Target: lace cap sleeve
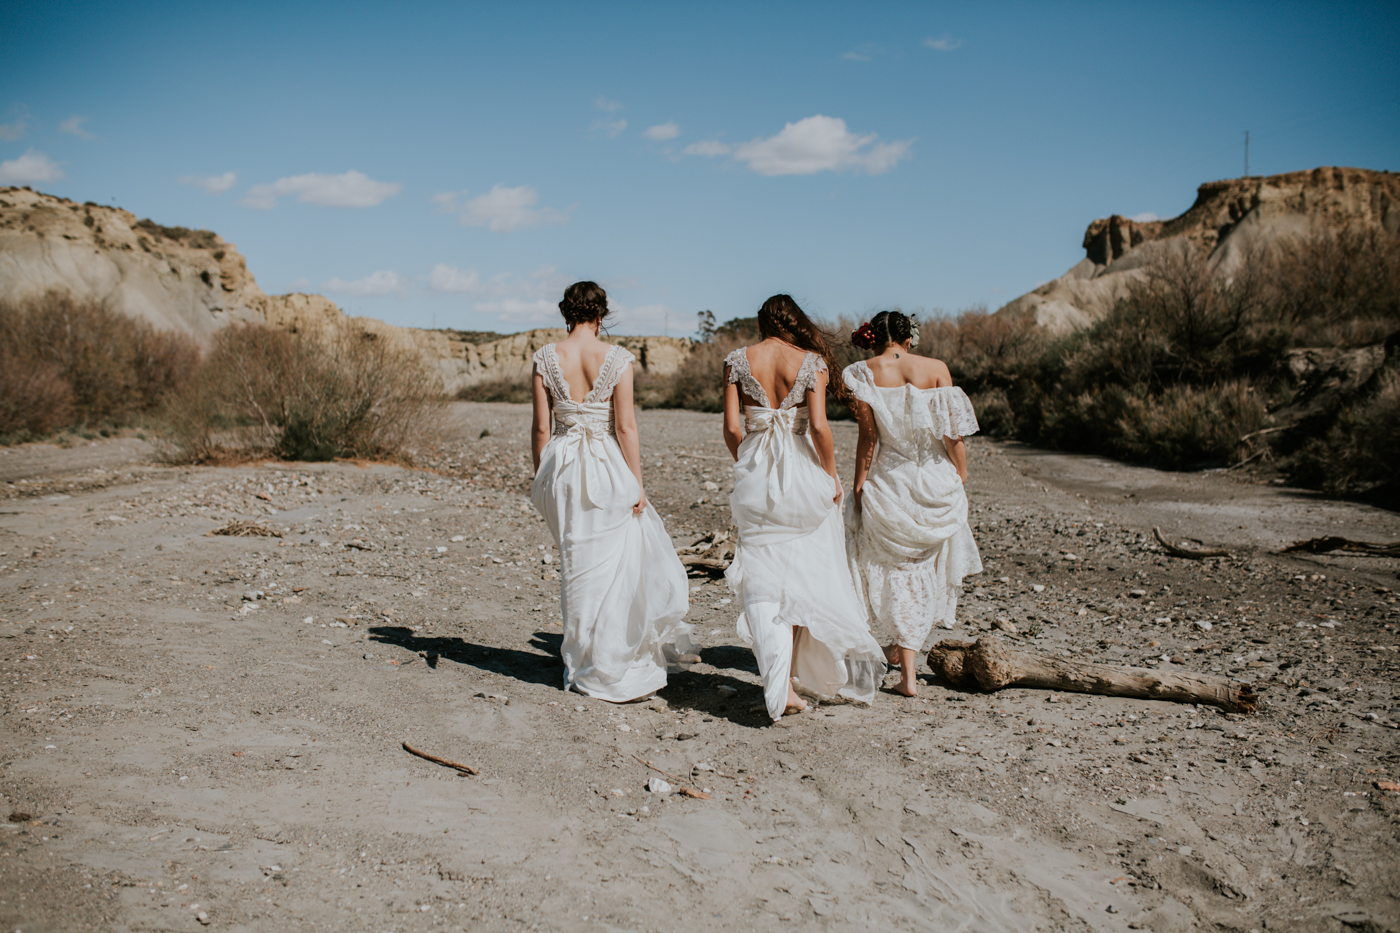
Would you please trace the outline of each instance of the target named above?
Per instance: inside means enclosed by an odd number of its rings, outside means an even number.
[[[978,432],[979,427],[971,401],[961,387],[949,386],[933,390],[930,408],[935,428],[942,436],[958,438],[965,437]]]
[[[626,369],[635,361],[635,356],[625,348],[615,345],[609,350],[594,386],[590,391],[587,400],[592,401],[608,401]]]
[[[740,347],[732,351],[725,357],[723,362],[728,369],[728,382],[733,383],[740,382],[743,374],[748,372],[747,361],[744,348]]]

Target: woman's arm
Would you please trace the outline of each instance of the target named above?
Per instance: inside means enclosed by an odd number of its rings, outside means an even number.
[[[853,485],[853,499],[856,510],[860,510],[863,487],[874,459],[878,438],[877,426],[870,405],[854,400],[851,404],[859,427],[859,435],[856,456],[856,464]]]
[[[729,381],[729,365],[724,368],[725,379],[723,437],[732,457],[737,461],[739,447],[744,438],[743,425],[742,404],[737,384]]]
[[[814,387],[808,390],[806,394],[809,414],[809,429],[821,466],[833,479],[835,486],[833,501],[839,503],[842,497],[842,488],[836,469],[833,437],[826,415],[826,388],[828,377],[827,372],[818,372]]]
[[[638,501],[634,506],[634,514],[640,514],[648,504],[643,485],[639,436],[635,417],[633,387],[633,368],[629,364],[620,377],[612,396],[616,437],[628,467],[634,475],[642,492]]]
[[[550,438],[552,431],[552,415],[548,393],[545,387],[543,377],[536,368],[533,374],[533,412],[531,433],[532,455],[534,472],[538,472],[542,453]]]
[[[968,476],[967,469],[966,444],[962,438],[944,437],[944,443],[950,460],[954,465],[961,480],[965,484]]]

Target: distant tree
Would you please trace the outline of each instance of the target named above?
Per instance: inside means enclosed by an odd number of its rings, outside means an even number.
[[[700,343],[709,343],[713,340],[716,329],[716,321],[715,316],[711,310],[704,310],[697,313],[698,321],[697,332]]]

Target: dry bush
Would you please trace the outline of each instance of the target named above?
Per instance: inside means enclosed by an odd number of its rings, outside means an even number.
[[[1270,302],[1274,317],[1289,328],[1293,346],[1359,346],[1378,343],[1400,329],[1400,238],[1377,230],[1344,230],[1295,240],[1280,246],[1269,278],[1273,286]]]
[[[723,410],[724,374],[723,358],[734,349],[755,342],[759,339],[756,318],[733,319],[717,328],[708,341],[695,346],[691,355],[674,375],[665,378],[669,385],[664,391],[657,385],[663,377],[652,377],[648,380],[646,397],[639,399],[639,406],[654,408],[676,408],[718,413]]]
[[[44,436],[73,423],[72,392],[59,367],[51,363],[37,362],[0,351],[0,437],[7,442],[24,441]]]
[[[236,325],[219,332],[193,389],[173,399],[166,412],[166,458],[180,462],[200,462],[268,456],[291,460],[321,461],[337,458],[408,459],[410,447],[431,427],[443,404],[441,384],[417,353],[373,335],[346,329],[326,339],[284,333],[255,325]]]
[[[1400,370],[1393,365],[1377,378],[1375,390],[1366,398],[1342,411],[1325,437],[1309,440],[1295,460],[1293,474],[1295,480],[1335,495],[1364,497],[1391,508],[1400,508],[1400,408]]]
[[[80,300],[65,292],[52,291],[29,299],[0,302],[0,346],[4,347],[8,404],[15,404],[12,393],[28,393],[34,400],[45,399],[46,412],[26,415],[24,433],[37,434],[79,425],[124,427],[158,410],[167,397],[187,385],[198,365],[199,349],[191,337],[156,330],[148,323],[122,315],[97,302]]]
[[[456,394],[456,400],[474,402],[493,402],[528,403],[532,401],[533,393],[532,377],[521,377],[517,378],[503,378],[484,381],[460,388]]]

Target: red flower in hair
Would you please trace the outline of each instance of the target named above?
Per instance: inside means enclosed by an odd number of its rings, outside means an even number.
[[[851,334],[851,341],[853,345],[865,349],[870,349],[874,347],[875,341],[875,334],[869,322],[864,322]]]

